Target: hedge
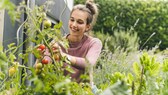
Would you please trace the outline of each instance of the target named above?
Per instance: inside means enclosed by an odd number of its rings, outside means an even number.
[[[140,41],[141,49],[146,48],[150,49],[151,48],[158,44],[160,42],[161,42],[160,46],[160,50],[166,49],[168,46],[168,14],[168,2],[165,0],[156,1],[154,0],[95,0],[99,5],[99,16],[97,22],[97,23],[94,28],[94,31],[98,31],[103,30],[106,34],[107,32],[113,35],[115,30],[124,30],[126,31],[132,28],[137,32],[138,32],[138,36],[140,37]],[[83,3],[86,1],[84,0],[75,0],[75,3]],[[153,35],[151,38],[149,37],[152,35]]]

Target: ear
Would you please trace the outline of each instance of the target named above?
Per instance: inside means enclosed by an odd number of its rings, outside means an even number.
[[[89,23],[86,27],[86,32],[90,30],[91,26]]]

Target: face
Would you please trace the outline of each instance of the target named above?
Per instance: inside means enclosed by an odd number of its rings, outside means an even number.
[[[71,15],[70,17],[69,24],[70,34],[72,35],[79,36],[83,36],[85,32],[85,31],[89,29],[90,25],[87,25],[87,21],[88,13],[80,10],[74,10]]]

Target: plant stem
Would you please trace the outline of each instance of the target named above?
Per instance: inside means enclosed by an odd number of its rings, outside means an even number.
[[[0,87],[2,87],[2,85],[8,78],[8,76],[1,82]]]
[[[18,67],[25,68],[30,70],[30,68],[22,65],[18,65]]]
[[[141,95],[142,86],[143,82],[142,84],[143,80],[144,71],[144,67],[142,67],[142,69],[140,81],[140,85],[138,91],[138,93],[136,94]]]

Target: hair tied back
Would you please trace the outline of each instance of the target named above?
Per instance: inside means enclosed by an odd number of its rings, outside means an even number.
[[[86,9],[87,8],[90,10],[91,14],[94,14],[92,15],[96,14],[96,10],[97,12],[96,7],[96,3],[95,5],[94,0],[87,0],[85,4],[86,5]]]

